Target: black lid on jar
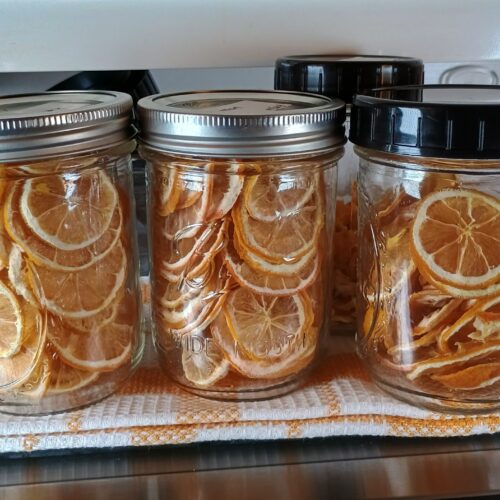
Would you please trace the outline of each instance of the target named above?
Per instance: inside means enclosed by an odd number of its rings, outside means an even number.
[[[413,58],[394,56],[350,55],[308,55],[306,56],[288,56],[277,60],[275,67],[275,88],[281,90],[290,90],[307,92],[340,98],[350,104],[354,95],[364,90],[376,87],[417,84],[423,83],[424,66],[422,60]]]
[[[493,159],[500,158],[500,86],[474,85],[420,85],[375,89],[363,95],[357,95],[354,100],[351,115],[350,141],[359,146],[385,152],[411,156],[472,159]]]

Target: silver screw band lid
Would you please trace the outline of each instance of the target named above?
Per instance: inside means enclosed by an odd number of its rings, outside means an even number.
[[[292,92],[243,90],[230,91],[209,91],[156,95],[141,99],[137,105],[141,130],[140,139],[144,144],[154,149],[170,152],[188,154],[249,157],[313,152],[341,145],[345,142],[344,132],[345,108],[343,101],[316,95]]]
[[[132,138],[134,134],[132,123],[132,98],[125,93],[105,91],[68,91],[66,92],[48,92],[0,97],[0,161],[12,161],[52,157],[72,153],[81,153],[111,147]]]

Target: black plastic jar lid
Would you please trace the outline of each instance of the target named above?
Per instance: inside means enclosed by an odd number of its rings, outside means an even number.
[[[351,115],[350,139],[355,145],[386,152],[412,156],[472,159],[493,159],[500,158],[500,86],[472,85],[423,85],[375,89],[363,95],[357,95],[354,100]]]
[[[275,70],[275,89],[300,91],[320,94],[330,97],[338,97],[350,104],[354,95],[359,92],[377,87],[417,84],[423,83],[424,66],[421,59],[393,56],[357,55],[303,55],[282,57],[276,61]]]

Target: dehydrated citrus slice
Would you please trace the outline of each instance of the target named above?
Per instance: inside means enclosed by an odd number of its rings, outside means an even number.
[[[182,335],[195,330],[201,331],[208,327],[213,320],[219,313],[226,299],[231,286],[231,281],[229,278],[222,286],[216,281],[216,287],[208,290],[203,298],[197,297],[193,299],[196,302],[200,301],[199,305],[193,306],[194,312],[190,310],[191,303],[186,303],[182,305],[179,312],[182,321],[178,324],[168,321],[171,317],[164,318],[164,314],[172,314],[171,310],[159,308],[157,319],[159,323],[169,335]]]
[[[55,314],[71,318],[86,318],[97,314],[109,306],[116,298],[125,282],[127,271],[127,257],[120,241],[115,246],[106,256],[87,268],[72,272],[54,270],[28,262],[30,283],[37,299],[42,305]]]
[[[474,323],[480,313],[491,311],[497,312],[500,307],[500,295],[491,299],[484,299],[476,303],[473,307],[468,310],[455,322],[446,328],[444,328],[438,339],[437,343],[441,352],[448,352],[452,350],[450,345],[453,337],[458,341],[463,340],[467,340],[469,334],[475,332]]]
[[[57,355],[53,355],[51,359],[51,365],[50,376],[46,396],[53,396],[78,391],[94,382],[99,376],[99,372],[90,372],[77,369],[63,362]]]
[[[243,195],[245,207],[251,217],[257,220],[265,222],[273,222],[281,218],[287,217],[296,213],[308,203],[318,185],[317,179],[317,175],[307,175],[299,176],[295,173],[284,173],[282,174],[269,175],[263,174],[250,177],[246,181]]]
[[[422,335],[434,329],[438,326],[444,324],[448,324],[452,321],[453,313],[461,307],[463,303],[463,299],[450,299],[443,305],[435,309],[427,315],[420,319],[420,321],[413,327],[413,333],[416,337]]]
[[[9,358],[18,353],[22,345],[23,329],[25,327],[24,320],[20,303],[12,291],[8,288],[6,284],[0,281],[0,358]]]
[[[236,232],[241,242],[255,253],[274,263],[291,263],[309,252],[316,244],[323,226],[324,220],[323,206],[320,195],[316,193],[302,209],[292,215],[270,222],[264,222],[251,218],[243,203],[239,200],[233,209],[232,214]]]
[[[20,211],[28,227],[40,238],[53,246],[62,250],[77,250],[85,247],[97,241],[109,227],[118,202],[118,193],[108,176],[103,171],[94,171],[86,173],[70,173],[29,179],[24,182],[20,199]]]
[[[66,317],[62,320],[69,328],[85,333],[91,333],[96,331],[112,322],[117,317],[122,298],[120,293],[118,298],[103,310],[95,315],[83,318],[72,318]]]
[[[408,341],[404,341],[404,337],[400,337],[399,343],[395,345],[388,349],[388,354],[394,357],[401,353],[406,351],[412,353],[419,348],[431,346],[435,343],[440,331],[439,329],[434,329],[427,332],[415,340]]]
[[[249,289],[258,294],[274,296],[285,296],[297,293],[311,285],[317,279],[319,272],[319,257],[317,256],[309,260],[305,267],[302,268],[299,273],[289,276],[282,276],[256,271],[243,260],[239,256],[230,241],[224,254],[226,264],[230,273],[238,283],[243,287]]]
[[[21,192],[21,186],[19,185],[9,193],[4,210],[5,225],[8,233],[11,237],[33,261],[40,265],[60,270],[66,270],[70,271],[80,268],[88,267],[103,257],[113,248],[121,234],[122,226],[122,211],[118,204],[115,209],[107,229],[96,241],[82,248],[75,250],[62,250],[40,238],[29,229],[21,215],[19,208],[19,204]]]
[[[34,306],[38,306],[38,303],[35,298],[29,282],[28,268],[24,257],[19,247],[15,243],[11,248],[9,258],[8,277],[11,285],[16,293]]]
[[[165,280],[161,280],[157,278],[155,284],[155,290],[154,297],[155,297],[159,307],[171,309],[175,309],[181,306],[187,301],[195,297],[200,294],[208,282],[206,279],[189,280],[183,280],[172,282]]]
[[[487,287],[499,281],[500,277],[500,202],[491,196],[473,190],[447,190],[433,193],[424,199],[419,206],[413,225],[411,241],[412,253],[418,267],[440,281],[457,288],[469,290]]]
[[[460,364],[490,355],[491,355],[500,350],[500,341],[496,341],[486,344],[460,345],[460,349],[456,353],[443,355],[432,358],[413,364],[411,370],[407,375],[410,380],[415,380],[417,377],[434,369],[435,370],[455,364]]]
[[[225,315],[221,313],[215,318],[210,327],[213,338],[235,370],[244,376],[253,379],[262,379],[273,380],[286,378],[292,375],[296,375],[310,364],[315,356],[317,343],[317,329],[311,328],[306,332],[301,342],[295,345],[295,349],[291,350],[284,356],[269,361],[249,358],[247,354],[242,350],[237,341],[233,337],[226,321]]]
[[[473,324],[477,331],[468,335],[468,337],[474,340],[486,341],[487,340],[500,340],[500,312],[479,312],[476,317]]]
[[[157,200],[155,209],[158,214],[162,216],[166,216],[174,211],[177,205],[181,193],[180,189],[176,189],[177,173],[175,167],[161,167],[157,166],[157,175],[155,181],[156,184],[155,189]]]
[[[221,249],[224,245],[224,241],[229,221],[225,220],[208,224],[201,234],[194,238],[187,238],[176,240],[168,240],[166,245],[162,245],[155,247],[154,251],[156,255],[157,264],[165,278],[172,282],[179,280],[183,277],[193,278],[200,275],[206,268],[208,264]]]
[[[181,208],[170,214],[162,222],[163,226],[162,233],[168,240],[179,240],[185,238],[194,238],[204,226],[204,221],[209,207],[212,178],[206,175],[203,180],[203,189],[202,194],[195,203],[185,208]]]
[[[457,390],[473,390],[491,386],[500,381],[500,363],[496,362],[491,363],[487,363],[471,366],[461,370],[447,374],[441,375],[437,374],[431,376],[431,378],[441,383],[449,388]]]
[[[225,358],[222,352],[215,342],[208,338],[205,338],[204,346],[202,349],[197,343],[192,345],[189,341],[189,338],[182,342],[182,364],[184,375],[188,380],[197,386],[202,387],[211,386],[226,376],[229,370],[230,364]]]
[[[179,168],[176,178],[175,188],[179,193],[176,207],[176,210],[187,208],[191,206],[198,201],[202,194],[204,187],[203,174],[188,172],[182,172],[182,165],[180,165],[176,168]]]
[[[22,307],[23,326],[21,346],[15,354],[7,358],[0,358],[0,389],[7,390],[20,386],[28,379],[35,368],[45,342],[46,330],[43,320],[37,309],[26,302]]]
[[[131,357],[136,325],[137,311],[137,304],[132,296],[128,295],[121,302],[116,316],[112,321],[98,329],[84,333],[69,329],[58,317],[49,317],[47,334],[49,339],[65,363],[79,370],[103,372],[112,371],[129,361]]]
[[[240,242],[237,232],[233,232],[232,237],[232,242],[239,256],[252,268],[258,272],[266,274],[271,274],[279,276],[295,277],[299,274],[303,274],[304,269],[311,270],[313,261],[317,258],[318,250],[314,247],[308,252],[296,260],[289,262],[284,261],[277,263],[270,262],[264,258],[248,249],[244,244]]]
[[[295,345],[299,343],[312,324],[312,307],[306,294],[299,293],[284,297],[280,296],[272,297],[257,294],[245,288],[239,288],[229,293],[224,309],[224,313],[230,330],[238,344],[247,354],[250,358],[270,360],[281,356],[295,349]]]
[[[473,290],[461,289],[439,281],[432,276],[426,273],[424,277],[428,283],[429,283],[435,288],[440,290],[445,293],[457,298],[468,299],[477,299],[493,297],[500,295],[500,283],[491,285],[486,287]]]
[[[236,163],[230,164],[224,173],[215,163],[211,163],[208,167],[208,175],[213,177],[211,184],[210,203],[205,219],[207,221],[212,221],[220,219],[226,215],[233,207],[241,192],[244,182],[244,177],[240,173],[242,167]]]
[[[20,396],[27,399],[37,401],[41,400],[46,393],[48,388],[51,374],[51,359],[44,353],[40,358],[34,370],[24,384],[15,390],[16,397]]]

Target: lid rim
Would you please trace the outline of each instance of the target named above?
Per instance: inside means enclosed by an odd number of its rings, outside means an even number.
[[[500,159],[500,86],[480,85],[464,85],[414,85],[377,88],[355,97],[351,113],[350,141],[359,146],[379,151],[410,156],[473,159]],[[466,101],[466,99],[481,98],[483,90],[498,92],[497,100],[476,100]],[[425,92],[435,90],[442,91],[444,95],[434,94]],[[462,97],[457,97],[453,92],[459,90],[464,91]],[[446,96],[452,96],[453,100],[446,101]]]
[[[340,100],[333,100],[317,95],[292,92],[278,92],[270,90],[242,90],[199,91],[170,94],[159,94],[141,99],[138,104],[138,114],[141,125],[141,141],[149,147],[168,152],[233,156],[240,154],[283,154],[284,143],[293,152],[312,152],[328,143],[332,147],[344,141],[345,104]]]
[[[52,157],[62,154],[77,153],[109,148],[133,138],[132,121],[132,99],[128,94],[110,91],[60,91],[9,95],[0,97],[0,160],[4,161],[29,160]]]

